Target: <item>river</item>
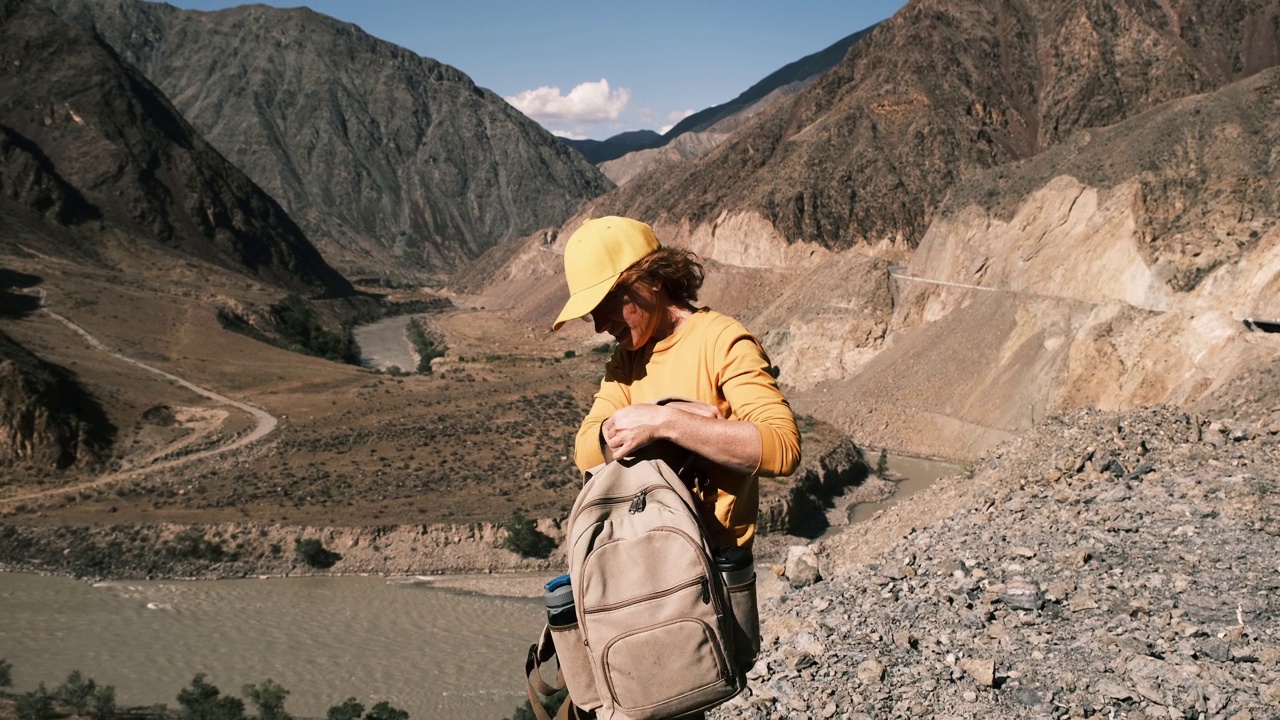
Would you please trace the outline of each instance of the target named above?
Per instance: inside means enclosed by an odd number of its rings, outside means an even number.
[[[225,693],[242,696],[241,686],[270,678],[292,691],[285,708],[298,717],[323,717],[327,709],[353,695],[368,707],[383,699],[408,712],[414,720],[438,717],[489,720],[507,717],[524,698],[522,671],[525,650],[542,626],[541,599],[491,597],[438,588],[411,578],[343,577],[202,581],[125,581],[90,584],[70,579],[0,572],[0,657],[14,664],[14,688],[23,692],[42,682],[52,689],[76,669],[100,683],[116,685],[120,705],[176,704],[176,694],[200,671]],[[885,502],[856,505],[850,519],[855,523],[929,486],[936,478],[959,471],[956,465],[890,455],[890,473],[897,481],[897,494]]]
[[[540,599],[491,597],[440,589],[406,579],[362,577],[203,581],[130,581],[90,584],[70,579],[0,572],[0,656],[13,664],[14,690],[32,690],[39,681],[52,689],[76,669],[101,684],[115,685],[120,705],[176,704],[176,694],[200,671],[224,693],[242,697],[241,686],[271,678],[292,692],[285,708],[297,717],[324,717],[327,709],[353,695],[368,707],[385,699],[417,720],[440,717],[494,720],[508,716],[524,698],[522,671],[525,652],[544,621]]]
[[[353,328],[352,332],[361,354],[361,364],[366,367],[382,370],[395,366],[407,373],[415,372],[417,361],[412,347],[406,335],[406,327],[411,318],[424,316],[411,314],[394,316]]]

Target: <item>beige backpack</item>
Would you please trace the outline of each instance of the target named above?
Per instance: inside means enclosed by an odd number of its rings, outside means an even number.
[[[754,578],[732,589],[725,585],[688,487],[664,460],[630,458],[593,468],[570,513],[565,540],[577,623],[548,627],[541,641],[531,648],[526,670],[529,675],[531,704],[536,712],[545,715],[532,690],[551,691],[537,670],[554,652],[546,641],[549,637],[573,705],[584,710],[596,710],[600,719],[643,720],[673,717],[714,707],[741,692],[759,643]]]

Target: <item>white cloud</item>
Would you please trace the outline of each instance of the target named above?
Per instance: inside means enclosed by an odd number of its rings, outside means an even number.
[[[570,122],[597,123],[616,120],[629,103],[630,91],[625,88],[611,89],[606,78],[599,81],[579,84],[565,96],[558,87],[542,87],[522,92],[505,100],[523,113],[540,122]]]
[[[660,135],[664,135],[674,127],[678,122],[695,113],[695,111],[691,109],[680,111],[674,111],[668,114],[669,123],[657,131]]]
[[[568,130],[553,129],[549,131],[554,135],[558,137],[573,140],[582,140],[589,138],[581,132]]]

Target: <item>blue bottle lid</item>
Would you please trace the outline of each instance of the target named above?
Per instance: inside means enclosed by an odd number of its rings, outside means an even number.
[[[567,574],[563,574],[545,583],[544,587],[547,592],[550,593],[563,586],[570,585],[570,576]]]

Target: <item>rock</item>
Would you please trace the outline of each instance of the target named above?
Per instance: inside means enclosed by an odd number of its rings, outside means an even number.
[[[1030,611],[1037,611],[1043,606],[1044,598],[1037,584],[1021,580],[1015,580],[1005,585],[999,596],[1000,601],[1011,608]]]
[[[858,665],[856,673],[858,678],[864,685],[879,685],[885,676],[885,666],[874,659],[869,659]]]
[[[819,562],[817,556],[809,546],[791,546],[788,550],[784,573],[792,588],[799,588],[814,584],[822,579],[819,569]]]
[[[967,674],[974,679],[975,682],[984,687],[993,687],[995,683],[995,679],[994,660],[988,659],[965,658],[959,661],[959,667]]]

